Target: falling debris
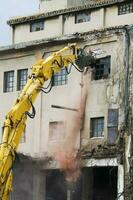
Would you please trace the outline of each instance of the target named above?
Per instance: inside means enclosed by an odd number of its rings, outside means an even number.
[[[67,152],[62,149],[56,149],[56,151],[54,153],[54,158],[59,162],[59,166],[60,170],[64,172],[65,174],[66,180],[69,182],[76,182],[77,180],[80,175],[80,166],[81,168],[80,164],[81,164],[80,162],[81,160],[79,156],[78,151],[74,149],[69,151],[69,149]]]

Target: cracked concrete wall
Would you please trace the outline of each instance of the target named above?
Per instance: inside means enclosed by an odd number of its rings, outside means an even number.
[[[120,37],[112,38],[112,43],[110,38],[109,42],[108,39],[103,43],[102,39],[105,37],[98,39],[97,38],[96,44],[92,45],[88,43],[86,50],[99,48],[103,50],[105,52],[102,57],[109,55],[111,56],[111,67],[110,71],[111,71],[109,79],[93,80],[91,80],[92,75],[89,71],[88,77],[88,81],[87,85],[88,89],[88,93],[85,111],[84,122],[84,128],[82,132],[82,144],[90,146],[90,150],[94,148],[99,144],[103,144],[107,142],[107,127],[108,109],[119,109],[119,123],[118,129],[120,130],[123,124],[124,120],[123,106],[124,106],[123,102],[124,92],[124,86],[123,79],[124,81],[124,76],[123,72],[124,68],[123,58],[124,54],[123,47],[123,38],[122,36]],[[90,138],[90,118],[98,117],[102,117],[102,115],[105,119],[104,137],[98,138]]]

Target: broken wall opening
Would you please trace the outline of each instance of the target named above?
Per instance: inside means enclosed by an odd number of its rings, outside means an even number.
[[[68,184],[65,179],[64,174],[58,170],[49,170],[47,171],[46,180],[46,200],[98,200],[115,200],[117,197],[117,189],[118,171],[118,167],[114,166],[109,166],[111,167],[86,167],[82,169],[81,175],[78,179],[76,183],[70,183]]]
[[[91,168],[91,167],[89,168],[85,168],[83,169],[82,178],[82,199],[91,200],[115,200],[117,197],[117,190],[118,168],[116,167],[95,167]]]
[[[67,200],[67,186],[63,173],[58,170],[47,170],[46,177],[46,200]]]

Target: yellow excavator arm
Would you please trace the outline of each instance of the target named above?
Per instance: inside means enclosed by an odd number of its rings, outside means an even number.
[[[25,86],[17,99],[15,104],[6,116],[4,124],[3,139],[0,148],[0,200],[9,200],[9,195],[12,190],[12,169],[15,158],[15,154],[16,152],[26,125],[27,116],[33,118],[35,115],[35,110],[33,104],[40,91],[43,91],[43,86],[46,81],[52,78],[54,74],[59,72],[61,69],[69,67],[75,61],[80,62],[80,58],[81,54],[79,54],[80,50],[76,44],[72,44],[53,54],[46,59],[43,59],[36,63],[32,68],[32,72],[28,79],[28,80]],[[29,112],[32,107],[32,113]],[[91,60],[90,64],[93,62]]]

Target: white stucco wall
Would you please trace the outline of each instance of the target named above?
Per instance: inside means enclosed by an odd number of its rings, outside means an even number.
[[[48,12],[49,11],[59,10],[62,9],[67,8],[67,0],[47,0],[49,1],[43,0],[45,1],[40,1],[40,11]]]
[[[91,17],[90,21],[82,23],[75,24],[75,17],[74,15],[70,15],[66,17],[66,19],[64,23],[64,34],[70,34],[80,32],[85,32],[100,28],[104,27],[103,26],[103,9],[100,9],[96,10],[90,13]]]
[[[132,24],[133,22],[133,13],[126,14],[122,15],[118,15],[118,7],[116,6],[111,6],[113,7],[106,8],[105,13],[105,27],[109,27],[113,26],[124,25]]]
[[[12,43],[28,42],[29,41],[41,39],[46,39],[70,34],[79,33],[90,31],[97,29],[99,29],[116,26],[130,24],[132,24],[132,21],[133,13],[128,14],[124,15],[118,15],[118,10],[117,6],[112,6],[112,7],[96,9],[91,11],[91,18],[89,22],[87,22],[75,24],[75,14],[68,14],[64,16],[62,15],[56,17],[52,17],[48,19],[44,19],[45,23],[44,26],[44,30],[35,32],[30,32],[30,23],[28,22],[29,23],[20,24],[15,26],[14,34],[12,38]],[[55,8],[60,5],[60,2],[58,5],[57,2]],[[51,2],[47,1],[49,2],[43,2],[46,3],[52,3]],[[63,20],[64,17],[64,22]]]
[[[34,120],[28,119],[26,126],[26,142],[20,144],[19,148],[19,152],[35,157],[44,156],[46,152],[50,149],[55,145],[63,143],[65,139],[60,141],[56,140],[54,141],[49,139],[49,122],[54,121],[64,121],[66,124],[66,131],[65,138],[72,131],[73,133],[73,128],[77,122],[72,122],[72,118],[74,121],[77,116],[77,112],[72,111],[62,110],[51,108],[51,105],[56,105],[63,106],[74,109],[79,109],[80,97],[79,99],[81,89],[80,82],[80,78],[81,74],[78,72],[74,72],[77,70],[72,70],[71,74],[68,78],[68,84],[63,86],[57,86],[53,87],[51,93],[47,95],[42,93],[39,95],[34,105],[36,110],[36,116]],[[29,53],[32,55],[28,55],[25,53],[20,53],[13,55],[9,55],[3,58],[0,57],[0,86],[1,84],[0,93],[0,97],[3,101],[0,106],[0,126],[2,131],[3,123],[6,115],[9,111],[14,103],[19,93],[16,88],[17,84],[17,69],[23,69],[28,68],[30,74],[30,68],[36,61],[36,57],[33,51]],[[4,71],[14,70],[15,74],[14,81],[15,79],[14,86],[14,92],[3,93],[3,81]],[[79,131],[75,134],[77,134],[75,141],[75,145],[79,147]],[[62,47],[57,47],[58,50]],[[2,137],[2,133],[0,136]]]
[[[41,136],[42,136],[40,147],[42,152],[49,150],[58,144],[58,143],[63,145],[66,140],[67,137],[73,137],[74,134],[76,138],[65,145],[74,145],[75,148],[80,146],[79,145],[79,129],[74,130],[78,132],[73,132],[74,126],[77,126],[77,121],[76,121],[78,113],[79,112],[73,111],[71,111],[63,109],[59,109],[51,108],[51,105],[56,105],[63,106],[69,108],[76,109],[80,109],[80,94],[81,90],[80,81],[80,74],[74,71],[73,69],[73,73],[68,77],[68,84],[63,86],[57,86],[53,87],[53,88],[49,95],[42,95],[42,119],[41,128],[42,132]],[[49,135],[49,122],[53,122],[51,121],[64,121],[66,125],[66,131],[64,140],[50,140]]]
[[[0,82],[0,86],[1,84],[0,91],[0,99],[2,99],[0,106],[0,127],[2,127],[6,115],[9,111],[15,102],[16,99],[19,93],[19,91],[17,91],[17,70],[20,69],[24,69],[28,68],[30,74],[30,68],[31,66],[35,61],[34,57],[32,55],[26,56],[21,54],[22,57],[20,57],[20,53],[19,55],[11,55],[7,56],[5,60],[1,60],[0,58],[0,77],[1,75]],[[34,153],[33,145],[34,137],[34,136],[37,137],[34,134],[34,129],[36,129],[35,126],[36,126],[34,121],[28,120],[26,127],[26,143],[21,143],[20,146],[20,150],[23,150],[24,153],[33,155]],[[7,71],[12,71],[10,70],[14,70],[15,75],[14,80],[14,92],[11,92],[3,93],[3,86],[4,72]],[[31,133],[30,136],[28,133],[30,129]],[[2,132],[2,128],[0,131],[1,132]],[[2,136],[0,133],[0,137]]]
[[[85,109],[84,128],[82,132],[82,144],[85,145],[89,142],[92,147],[98,143],[96,142],[102,142],[107,140],[107,127],[108,109],[111,108],[116,109],[114,108],[119,108],[119,103],[120,105],[121,100],[119,96],[119,84],[122,78],[120,75],[123,70],[123,62],[121,58],[119,57],[123,55],[122,47],[122,43],[118,40],[117,41],[117,37],[113,37],[104,41],[106,41],[107,42],[101,41],[103,42],[102,44],[98,43],[98,41],[92,45],[88,43],[88,47],[86,47],[86,50],[92,49],[90,50],[100,49],[104,52],[102,56],[104,57],[107,56],[111,56],[111,64],[110,75],[108,79],[95,80],[91,80],[91,71],[88,75],[88,80],[86,83],[88,92],[86,105]],[[90,118],[94,118],[95,117],[104,117],[104,123],[105,125],[103,137],[97,138],[90,138]],[[121,124],[123,119],[119,117],[119,124]]]
[[[23,24],[19,24],[21,25],[16,26],[14,33],[14,43],[28,42],[29,41],[42,39],[54,37],[59,36],[62,34],[61,23],[61,19],[60,17],[56,17],[53,19],[54,18],[50,19],[44,20],[44,30],[34,32],[30,32],[30,23]]]
[[[86,78],[86,82],[82,82],[82,77],[80,73],[73,69],[71,73],[68,77],[68,84],[66,85],[53,87],[52,91],[48,95],[42,94],[38,96],[35,106],[37,113],[35,120],[28,120],[27,124],[26,133],[26,143],[20,145],[19,151],[29,154],[36,157],[42,156],[53,146],[59,143],[64,143],[65,139],[61,141],[51,141],[49,137],[49,122],[54,121],[65,121],[67,126],[66,131],[66,135],[72,135],[76,133],[75,140],[75,145],[79,145],[80,141],[80,137],[79,130],[73,131],[73,126],[76,126],[77,113],[72,111],[51,108],[51,105],[63,106],[65,107],[77,109],[82,112],[81,108],[83,97],[83,90],[82,86],[85,86],[87,91],[87,100],[85,105],[85,109],[84,128],[82,131],[82,144],[84,145],[93,140],[93,144],[97,141],[94,139],[90,139],[90,118],[95,117],[105,117],[105,122],[104,137],[96,139],[99,141],[106,141],[107,135],[107,112],[108,108],[119,108],[119,85],[120,75],[123,69],[121,60],[122,52],[121,44],[117,38],[117,37],[110,36],[102,41],[101,39],[90,42],[86,42],[80,46],[88,45],[85,50],[92,49],[101,48],[105,54],[104,56],[111,55],[111,70],[110,79],[98,80],[97,81],[91,80],[91,73],[89,73],[85,76]],[[60,49],[65,45],[61,46],[50,47],[36,51],[27,52],[27,53],[18,52],[18,54],[7,55],[7,57],[0,57],[0,83],[1,87],[0,94],[0,98],[3,99],[3,104],[0,105],[1,114],[0,119],[1,128],[3,123],[5,114],[9,111],[18,94],[16,91],[16,86],[17,82],[16,78],[17,74],[17,69],[28,68],[34,63],[35,63],[37,55],[46,52],[46,57],[49,52]],[[15,88],[14,92],[10,93],[3,93],[3,72],[13,69],[15,70]]]

